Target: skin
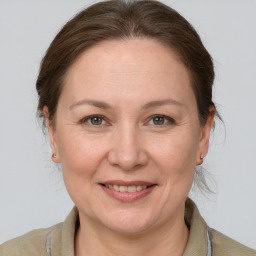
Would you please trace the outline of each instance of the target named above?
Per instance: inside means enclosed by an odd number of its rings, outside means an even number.
[[[54,161],[62,164],[64,180],[68,191],[79,211],[80,225],[75,238],[75,255],[183,255],[189,234],[184,218],[185,201],[192,184],[196,165],[203,163],[200,157],[207,154],[210,131],[212,127],[215,111],[214,107],[210,107],[210,115],[205,125],[200,125],[195,96],[192,90],[188,71],[175,52],[153,40],[145,39],[129,39],[120,41],[104,41],[81,54],[68,70],[63,90],[58,103],[54,127],[48,118],[48,108],[43,108],[49,132],[52,150],[57,156]],[[108,180],[145,181],[157,184],[149,195],[133,202],[122,202],[108,195],[99,184]],[[99,114],[103,119],[98,118],[96,124],[86,117]],[[96,104],[92,105],[92,100],[106,103],[110,106]],[[160,115],[160,123],[153,115]],[[151,104],[156,101],[161,104]]]

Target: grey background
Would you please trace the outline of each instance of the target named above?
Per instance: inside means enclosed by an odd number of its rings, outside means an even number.
[[[47,227],[63,220],[71,209],[73,205],[67,194],[62,179],[60,170],[51,163],[49,145],[35,116],[36,112],[37,97],[35,89],[35,83],[40,61],[44,53],[54,36],[66,21],[85,6],[97,1],[86,1],[50,0],[38,1],[26,0],[20,1],[10,0],[6,1],[0,0],[0,9],[0,125],[0,243],[36,228]],[[255,99],[256,91],[255,77],[256,69],[256,34],[255,30],[256,20],[256,1],[250,0],[237,1],[185,0],[163,1],[175,8],[191,22],[200,34],[204,43],[214,58],[216,69],[216,77],[214,93],[214,98],[224,119],[227,133],[225,138],[223,126],[217,125],[212,141],[209,154],[206,158],[205,167],[212,175],[216,182],[216,187],[212,186],[216,194],[205,197],[198,191],[191,193],[208,225],[255,249],[256,245],[255,231],[256,227],[256,168],[255,164],[256,154],[256,103]]]

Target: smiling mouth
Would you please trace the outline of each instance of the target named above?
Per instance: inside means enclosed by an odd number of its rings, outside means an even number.
[[[140,191],[145,190],[155,185],[146,186],[148,185],[136,185],[128,186],[112,184],[100,184],[103,186],[110,189],[114,190],[118,192],[123,192],[134,193]]]
[[[132,181],[112,180],[114,181],[109,181],[105,183],[99,183],[105,192],[111,197],[123,203],[131,203],[143,198],[152,193],[157,185],[149,182],[141,181]]]

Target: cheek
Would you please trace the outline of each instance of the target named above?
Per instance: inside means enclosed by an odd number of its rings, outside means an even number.
[[[93,186],[97,183],[99,175],[98,171],[103,160],[105,156],[106,146],[104,143],[99,144],[98,142],[103,140],[97,141],[89,136],[84,136],[82,132],[76,132],[69,130],[65,131],[61,131],[59,134],[58,144],[60,157],[61,160],[63,177],[67,190],[70,196],[76,205],[82,205],[86,202],[89,206],[94,204],[91,195],[97,193],[97,186]],[[88,214],[91,213],[90,206],[87,210]]]
[[[98,140],[83,135],[83,132],[77,132],[69,130],[61,132],[59,137],[58,144],[60,157],[62,165],[63,174],[67,176],[70,172],[70,175],[85,176],[92,176],[96,170],[101,161],[105,156],[105,149],[104,140]],[[101,141],[102,143],[98,142]]]
[[[157,160],[160,164],[168,166],[176,166],[177,170],[182,171],[182,170],[186,172],[187,168],[181,168],[187,166],[194,166],[196,162],[197,151],[198,145],[198,138],[197,134],[189,132],[178,132],[168,135],[170,136],[164,136],[157,141],[158,145],[154,147],[155,143],[151,146],[152,149],[151,154],[153,159],[156,155],[159,160]]]
[[[191,188],[193,182],[195,170],[197,153],[198,138],[198,134],[192,131],[188,131],[186,132],[180,132],[174,133],[168,137],[166,136],[161,142],[161,150],[155,148],[152,152],[152,157],[156,156],[154,159],[159,169],[158,170],[161,176],[163,188],[162,198],[164,207],[169,208],[168,212],[172,210],[175,204],[177,206],[180,202],[184,202]]]

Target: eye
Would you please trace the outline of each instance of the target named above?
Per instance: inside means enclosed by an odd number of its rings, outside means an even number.
[[[156,117],[155,117],[152,119],[154,124],[157,125],[163,125],[165,122],[165,118],[162,116],[158,116]]]
[[[88,120],[90,124],[95,125],[101,125],[103,122],[104,121],[102,117],[94,116],[95,117],[90,117]]]
[[[170,117],[163,115],[154,115],[150,121],[149,124],[155,125],[157,126],[161,126],[169,124],[167,123],[173,124],[175,122],[174,119],[173,119]]]
[[[89,116],[82,119],[82,121],[81,119],[79,123],[84,124],[88,123],[89,125],[94,126],[98,126],[105,125],[106,123],[106,122],[103,116],[97,115],[92,115],[94,116]]]

